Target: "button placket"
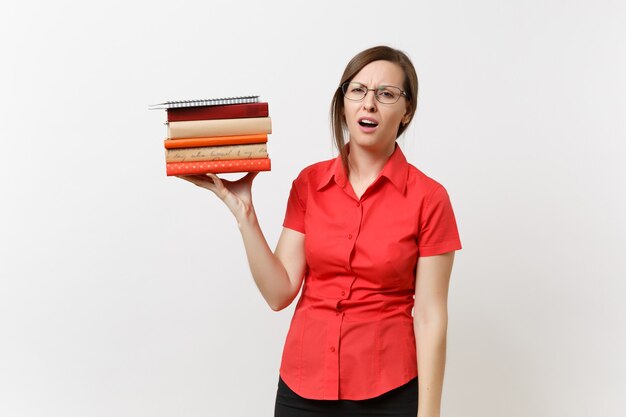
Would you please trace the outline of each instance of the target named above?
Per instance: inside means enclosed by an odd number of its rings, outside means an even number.
[[[341,329],[343,318],[342,314],[338,314],[336,318],[328,322],[326,344],[327,342],[327,353],[325,359],[325,369],[324,396],[330,399],[337,399],[339,390],[339,352],[341,341]]]
[[[352,240],[354,238],[355,240],[358,236],[361,226],[363,216],[363,212],[362,203],[358,200],[355,205],[357,210],[355,217],[355,224],[353,230],[355,231],[349,234],[348,235],[348,239]]]

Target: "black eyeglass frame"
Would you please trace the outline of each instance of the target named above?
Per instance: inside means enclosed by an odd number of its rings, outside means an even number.
[[[394,86],[382,85],[374,89],[369,88],[365,85],[361,83],[357,82],[351,82],[349,81],[342,84],[340,88],[345,98],[351,101],[358,102],[363,101],[367,95],[368,91],[375,91],[374,96],[377,101],[382,104],[394,104],[398,102],[403,95],[407,100],[408,98],[406,91],[402,90],[398,87]],[[392,102],[384,102],[380,100],[376,92],[385,88],[392,88],[396,89],[400,91],[396,101]],[[346,88],[351,84],[356,84],[363,87],[366,91],[362,98],[358,99],[352,99],[346,96]]]

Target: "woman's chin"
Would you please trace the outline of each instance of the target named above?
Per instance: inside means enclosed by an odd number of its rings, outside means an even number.
[[[356,135],[350,138],[351,147],[357,147],[361,148],[365,150],[372,151],[386,150],[388,148],[392,149],[395,145],[395,140],[383,140],[373,135],[361,136],[363,135]]]

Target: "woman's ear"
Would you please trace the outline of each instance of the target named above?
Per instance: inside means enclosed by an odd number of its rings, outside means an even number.
[[[411,109],[412,111],[410,104],[407,103],[406,107],[406,111],[405,114],[402,119],[402,123],[403,125],[407,125],[410,122],[411,118]]]

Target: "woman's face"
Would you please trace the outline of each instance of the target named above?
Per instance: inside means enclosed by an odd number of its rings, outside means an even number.
[[[391,153],[394,147],[396,136],[401,122],[408,122],[410,107],[407,100],[403,95],[395,104],[383,104],[376,100],[375,95],[376,91],[367,91],[365,98],[360,101],[352,101],[344,96],[344,115],[350,135],[351,148],[357,146],[371,150]],[[396,87],[402,90],[405,76],[402,68],[398,65],[389,61],[379,60],[370,63],[358,72],[350,82],[362,84],[366,89],[377,89],[382,86]]]

